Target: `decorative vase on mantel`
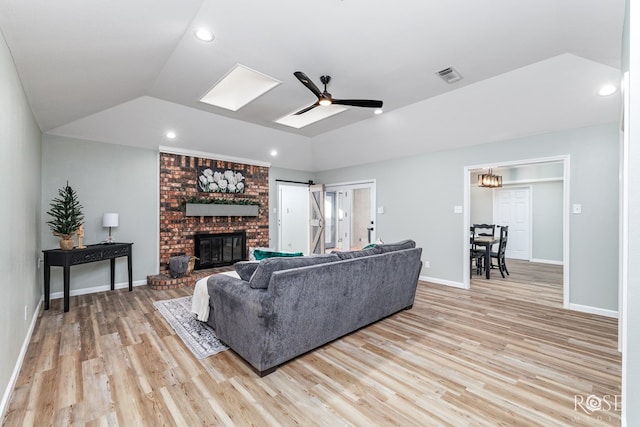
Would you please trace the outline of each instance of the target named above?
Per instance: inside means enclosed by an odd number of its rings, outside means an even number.
[[[83,224],[84,216],[82,212],[82,207],[78,201],[76,192],[71,188],[67,182],[66,186],[58,190],[58,197],[54,198],[50,204],[50,210],[46,213],[51,216],[53,220],[46,221],[54,235],[60,237],[60,248],[64,250],[71,250],[74,246],[73,236],[76,232]]]

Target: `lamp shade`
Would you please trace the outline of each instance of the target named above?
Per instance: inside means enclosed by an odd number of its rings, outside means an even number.
[[[117,213],[106,213],[104,214],[103,215],[103,219],[102,223],[103,227],[118,227],[119,219],[119,214]]]

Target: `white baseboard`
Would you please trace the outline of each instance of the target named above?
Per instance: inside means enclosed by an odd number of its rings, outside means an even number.
[[[83,288],[84,289],[76,289],[70,290],[70,296],[76,296],[94,293],[106,291],[110,290],[110,285],[99,285],[99,286]],[[60,299],[64,297],[64,291],[50,293],[50,299]],[[124,282],[120,283],[116,283],[113,288],[117,289],[128,288],[128,282]],[[135,287],[140,286],[146,285],[147,283],[146,278],[145,280],[133,281],[132,285]]]
[[[419,280],[442,285],[458,288],[464,289],[468,289],[469,288],[464,285],[464,283],[446,280],[444,279],[437,278],[426,276],[421,275],[420,277],[419,275]]]
[[[20,352],[13,371],[4,393],[0,406],[0,419],[4,419],[5,413],[20,372],[22,367],[27,350],[30,343],[33,332],[34,331],[43,301],[43,297],[41,297],[39,302],[34,311],[30,325],[26,335],[25,336]]]
[[[619,314],[618,311],[605,309],[577,304],[569,303],[568,309],[591,314],[599,315],[612,318],[619,318]]]
[[[564,265],[564,262],[562,261],[551,260],[539,259],[530,259],[529,262],[536,263],[547,264],[556,265],[560,265],[560,266]]]

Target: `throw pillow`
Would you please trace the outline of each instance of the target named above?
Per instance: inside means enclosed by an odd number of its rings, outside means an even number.
[[[270,250],[254,249],[254,256],[256,260],[260,260],[268,258],[277,257],[297,257],[305,255],[301,252],[283,252]]]
[[[405,240],[400,242],[387,244],[377,245],[377,247],[381,249],[381,253],[385,253],[393,251],[408,249],[411,249],[416,247],[415,241],[411,240]]]
[[[245,281],[249,281],[251,277],[259,265],[259,261],[239,261],[234,264],[234,268],[240,279]]]
[[[354,251],[338,252],[334,252],[341,260],[345,260],[373,255],[376,255],[382,253],[379,247],[373,247],[373,248]]]
[[[272,272],[308,266],[332,262],[340,260],[335,254],[326,254],[321,255],[298,257],[280,257],[268,258],[261,261],[249,281],[250,287],[256,289],[267,289],[269,284]]]

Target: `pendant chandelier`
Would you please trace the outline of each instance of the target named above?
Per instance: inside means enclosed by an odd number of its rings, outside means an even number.
[[[482,187],[491,188],[497,188],[502,187],[502,176],[498,175],[493,175],[491,167],[488,174],[478,174],[478,186]]]

